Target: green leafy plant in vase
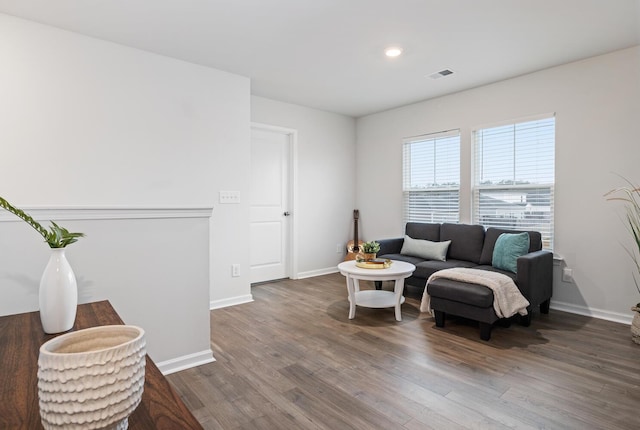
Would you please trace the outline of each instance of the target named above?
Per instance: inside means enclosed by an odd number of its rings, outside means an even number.
[[[606,194],[607,200],[624,202],[626,225],[631,236],[633,244],[631,248],[624,247],[635,265],[635,270],[633,277],[636,288],[640,294],[640,283],[637,275],[640,275],[640,187],[623,178],[629,185],[612,190]],[[640,344],[640,303],[638,303],[630,309],[635,312],[631,327],[632,339],[635,343]]]
[[[375,260],[376,256],[380,249],[380,244],[375,241],[370,241],[362,244],[361,247],[362,252],[358,256],[357,261],[366,261]]]
[[[77,284],[75,275],[65,255],[65,250],[67,246],[77,241],[79,237],[84,237],[83,233],[71,232],[52,221],[49,231],[28,214],[12,205],[5,199],[0,196],[0,207],[19,217],[38,232],[44,239],[51,249],[51,255],[40,281],[39,294],[39,306],[41,322],[45,333],[52,334],[70,330],[75,322],[77,306]]]

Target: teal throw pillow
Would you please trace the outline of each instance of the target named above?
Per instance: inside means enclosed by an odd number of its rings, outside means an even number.
[[[516,234],[508,233],[502,233],[496,241],[494,248],[492,262],[492,266],[496,268],[509,271],[517,274],[517,260],[519,257],[528,253],[530,244],[529,234],[525,232]]]
[[[419,239],[414,239],[409,236],[405,235],[403,245],[401,250],[401,254],[424,258],[424,259],[431,260],[446,261],[447,252],[451,241],[436,242]]]

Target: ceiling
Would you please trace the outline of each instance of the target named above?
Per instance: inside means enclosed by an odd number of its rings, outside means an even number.
[[[230,72],[251,78],[252,94],[356,117],[479,86],[604,53],[640,44],[640,0],[90,0],[0,0],[0,12],[31,20],[94,37]],[[386,59],[382,50],[391,45],[400,45],[404,51],[400,58]],[[444,69],[455,71],[452,75],[434,80],[427,76]]]

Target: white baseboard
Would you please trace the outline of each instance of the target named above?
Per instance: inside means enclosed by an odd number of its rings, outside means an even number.
[[[167,375],[173,373],[216,361],[214,357],[211,348],[200,352],[191,354],[157,363],[156,364],[163,375]]]
[[[591,308],[585,307],[563,302],[552,301],[551,302],[550,308],[570,313],[582,315],[610,321],[630,325],[633,317],[632,313],[626,314]],[[338,272],[337,266],[329,268],[299,273],[297,278],[301,279],[324,275]]]
[[[625,314],[586,307],[563,302],[557,302],[552,300],[549,308],[562,311],[606,320],[619,323],[628,324],[630,325],[632,320],[633,315],[631,313]]]
[[[335,267],[330,267],[328,268],[315,270],[311,271],[303,272],[298,273],[297,279],[303,279],[313,277],[330,274],[335,273],[339,272],[338,271],[337,267],[333,266]]]
[[[632,313],[626,314],[591,308],[586,307],[564,302],[552,301],[549,308],[575,314],[587,316],[619,323],[630,325],[633,317]],[[239,296],[227,299],[218,300],[210,302],[210,310],[246,303],[254,301],[252,295],[245,296]],[[305,272],[298,273],[297,279],[303,279],[330,274],[339,272],[336,266],[328,268]]]
[[[251,294],[247,295],[234,297],[226,299],[216,300],[210,301],[210,310],[212,310],[246,303],[253,302],[253,298]]]

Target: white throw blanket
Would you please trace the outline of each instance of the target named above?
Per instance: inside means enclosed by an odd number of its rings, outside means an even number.
[[[425,287],[420,308],[421,312],[431,312],[430,303],[430,298],[427,292],[427,287],[432,280],[438,278],[443,278],[458,281],[482,285],[489,288],[493,291],[494,299],[493,305],[496,315],[500,318],[508,318],[518,313],[523,316],[527,315],[527,308],[530,304],[527,299],[523,296],[511,278],[506,275],[500,273],[483,270],[467,268],[452,268],[438,271],[432,274],[429,278]]]

